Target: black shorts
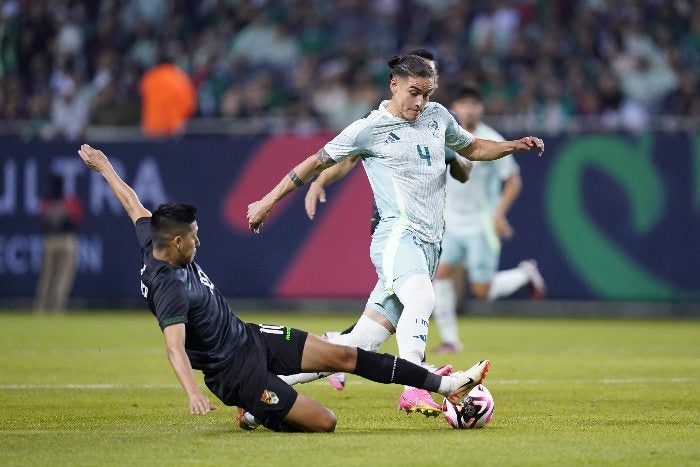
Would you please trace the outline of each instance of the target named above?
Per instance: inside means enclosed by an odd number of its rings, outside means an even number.
[[[272,325],[258,325],[246,323],[253,341],[248,347],[247,352],[234,360],[227,368],[217,372],[209,372],[205,374],[205,384],[223,403],[229,406],[236,405],[245,409],[265,426],[272,429],[288,414],[297,398],[297,392],[276,375],[289,375],[301,372],[301,360],[308,333],[294,328]]]

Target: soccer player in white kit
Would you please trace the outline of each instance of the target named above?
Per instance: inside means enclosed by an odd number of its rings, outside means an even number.
[[[462,345],[459,338],[456,313],[461,266],[466,268],[473,295],[479,298],[492,300],[509,295],[529,284],[534,298],[542,298],[547,290],[534,260],[523,260],[517,267],[509,270],[497,271],[500,257],[501,240],[509,239],[515,234],[506,217],[522,186],[518,165],[511,155],[492,162],[474,162],[468,184],[453,183],[448,178],[445,225],[440,261],[434,282],[436,301],[434,319],[442,338],[442,344],[433,350],[437,353],[449,353],[461,351]],[[481,94],[478,88],[464,85],[450,108],[457,114],[462,125],[478,138],[503,141],[503,137],[492,128],[482,122],[483,108]]]
[[[299,164],[274,188],[260,200],[248,205],[249,228],[256,233],[277,202],[327,168],[347,158],[360,157],[367,174],[381,218],[373,236],[370,254],[378,275],[378,280],[366,306],[395,327],[400,356],[419,365],[425,353],[429,319],[436,302],[431,280],[437,266],[444,227],[445,192],[446,177],[445,146],[471,160],[494,160],[516,152],[538,149],[541,154],[545,146],[540,138],[529,136],[514,141],[498,142],[478,139],[458,125],[454,118],[442,105],[428,101],[435,85],[433,69],[421,57],[407,55],[393,57],[389,62],[391,99],[382,103],[366,117],[354,122],[316,153]],[[390,332],[366,311],[351,333],[337,337],[337,343],[356,342],[358,347],[371,347],[388,339]],[[400,408],[411,412],[423,408],[439,413],[440,409],[427,391],[406,386],[399,402]]]

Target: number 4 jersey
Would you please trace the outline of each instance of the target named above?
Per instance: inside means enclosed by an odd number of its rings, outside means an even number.
[[[386,108],[389,101],[385,101],[367,116],[354,122],[323,147],[336,163],[348,157],[360,156],[367,174],[381,219],[377,232],[385,229],[398,230],[411,229],[425,242],[440,243],[444,228],[445,192],[447,169],[445,163],[445,146],[457,152],[474,141],[474,136],[460,126],[446,108],[437,103],[429,102],[415,121],[409,121],[392,115]]]
[[[184,323],[186,327],[186,336],[185,349],[193,368],[205,371],[216,371],[223,368],[247,345],[252,342],[248,328],[232,311],[227,302],[197,263],[193,262],[182,266],[176,266],[154,258],[149,217],[138,219],[135,225],[137,236],[142,250],[141,291],[150,311],[157,319],[162,329],[175,324]]]

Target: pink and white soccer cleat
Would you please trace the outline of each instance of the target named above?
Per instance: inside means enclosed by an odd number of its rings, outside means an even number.
[[[417,412],[429,417],[430,416],[439,416],[442,412],[442,407],[434,401],[431,395],[427,390],[416,388],[411,388],[404,390],[398,402],[398,409],[399,411],[403,410],[409,413]]]
[[[466,371],[460,371],[452,373],[451,378],[453,378],[455,384],[450,394],[446,396],[449,401],[456,404],[473,388],[479,384],[481,384],[486,377],[490,368],[490,360],[482,360]]]
[[[340,391],[345,388],[345,383],[346,375],[344,372],[340,372],[328,376],[327,379],[328,381],[335,390]]]
[[[327,377],[328,382],[334,389],[338,391],[342,391],[345,387],[346,374],[343,372],[338,372]],[[326,340],[330,341],[341,334],[340,332],[330,331],[326,331],[322,337]]]

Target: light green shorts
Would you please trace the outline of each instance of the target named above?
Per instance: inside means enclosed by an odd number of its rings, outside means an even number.
[[[389,229],[385,231],[376,231],[373,237],[370,252],[371,258],[378,274],[378,281],[367,302],[367,307],[379,312],[396,327],[403,310],[403,305],[394,292],[410,277],[417,274],[423,274],[432,278],[436,270],[440,252],[440,244],[424,242],[412,230],[405,230],[392,233]]]
[[[454,267],[464,265],[471,283],[490,283],[498,267],[500,256],[500,242],[497,237],[489,235],[485,230],[465,235],[447,229],[443,237],[442,250],[440,261]]]

